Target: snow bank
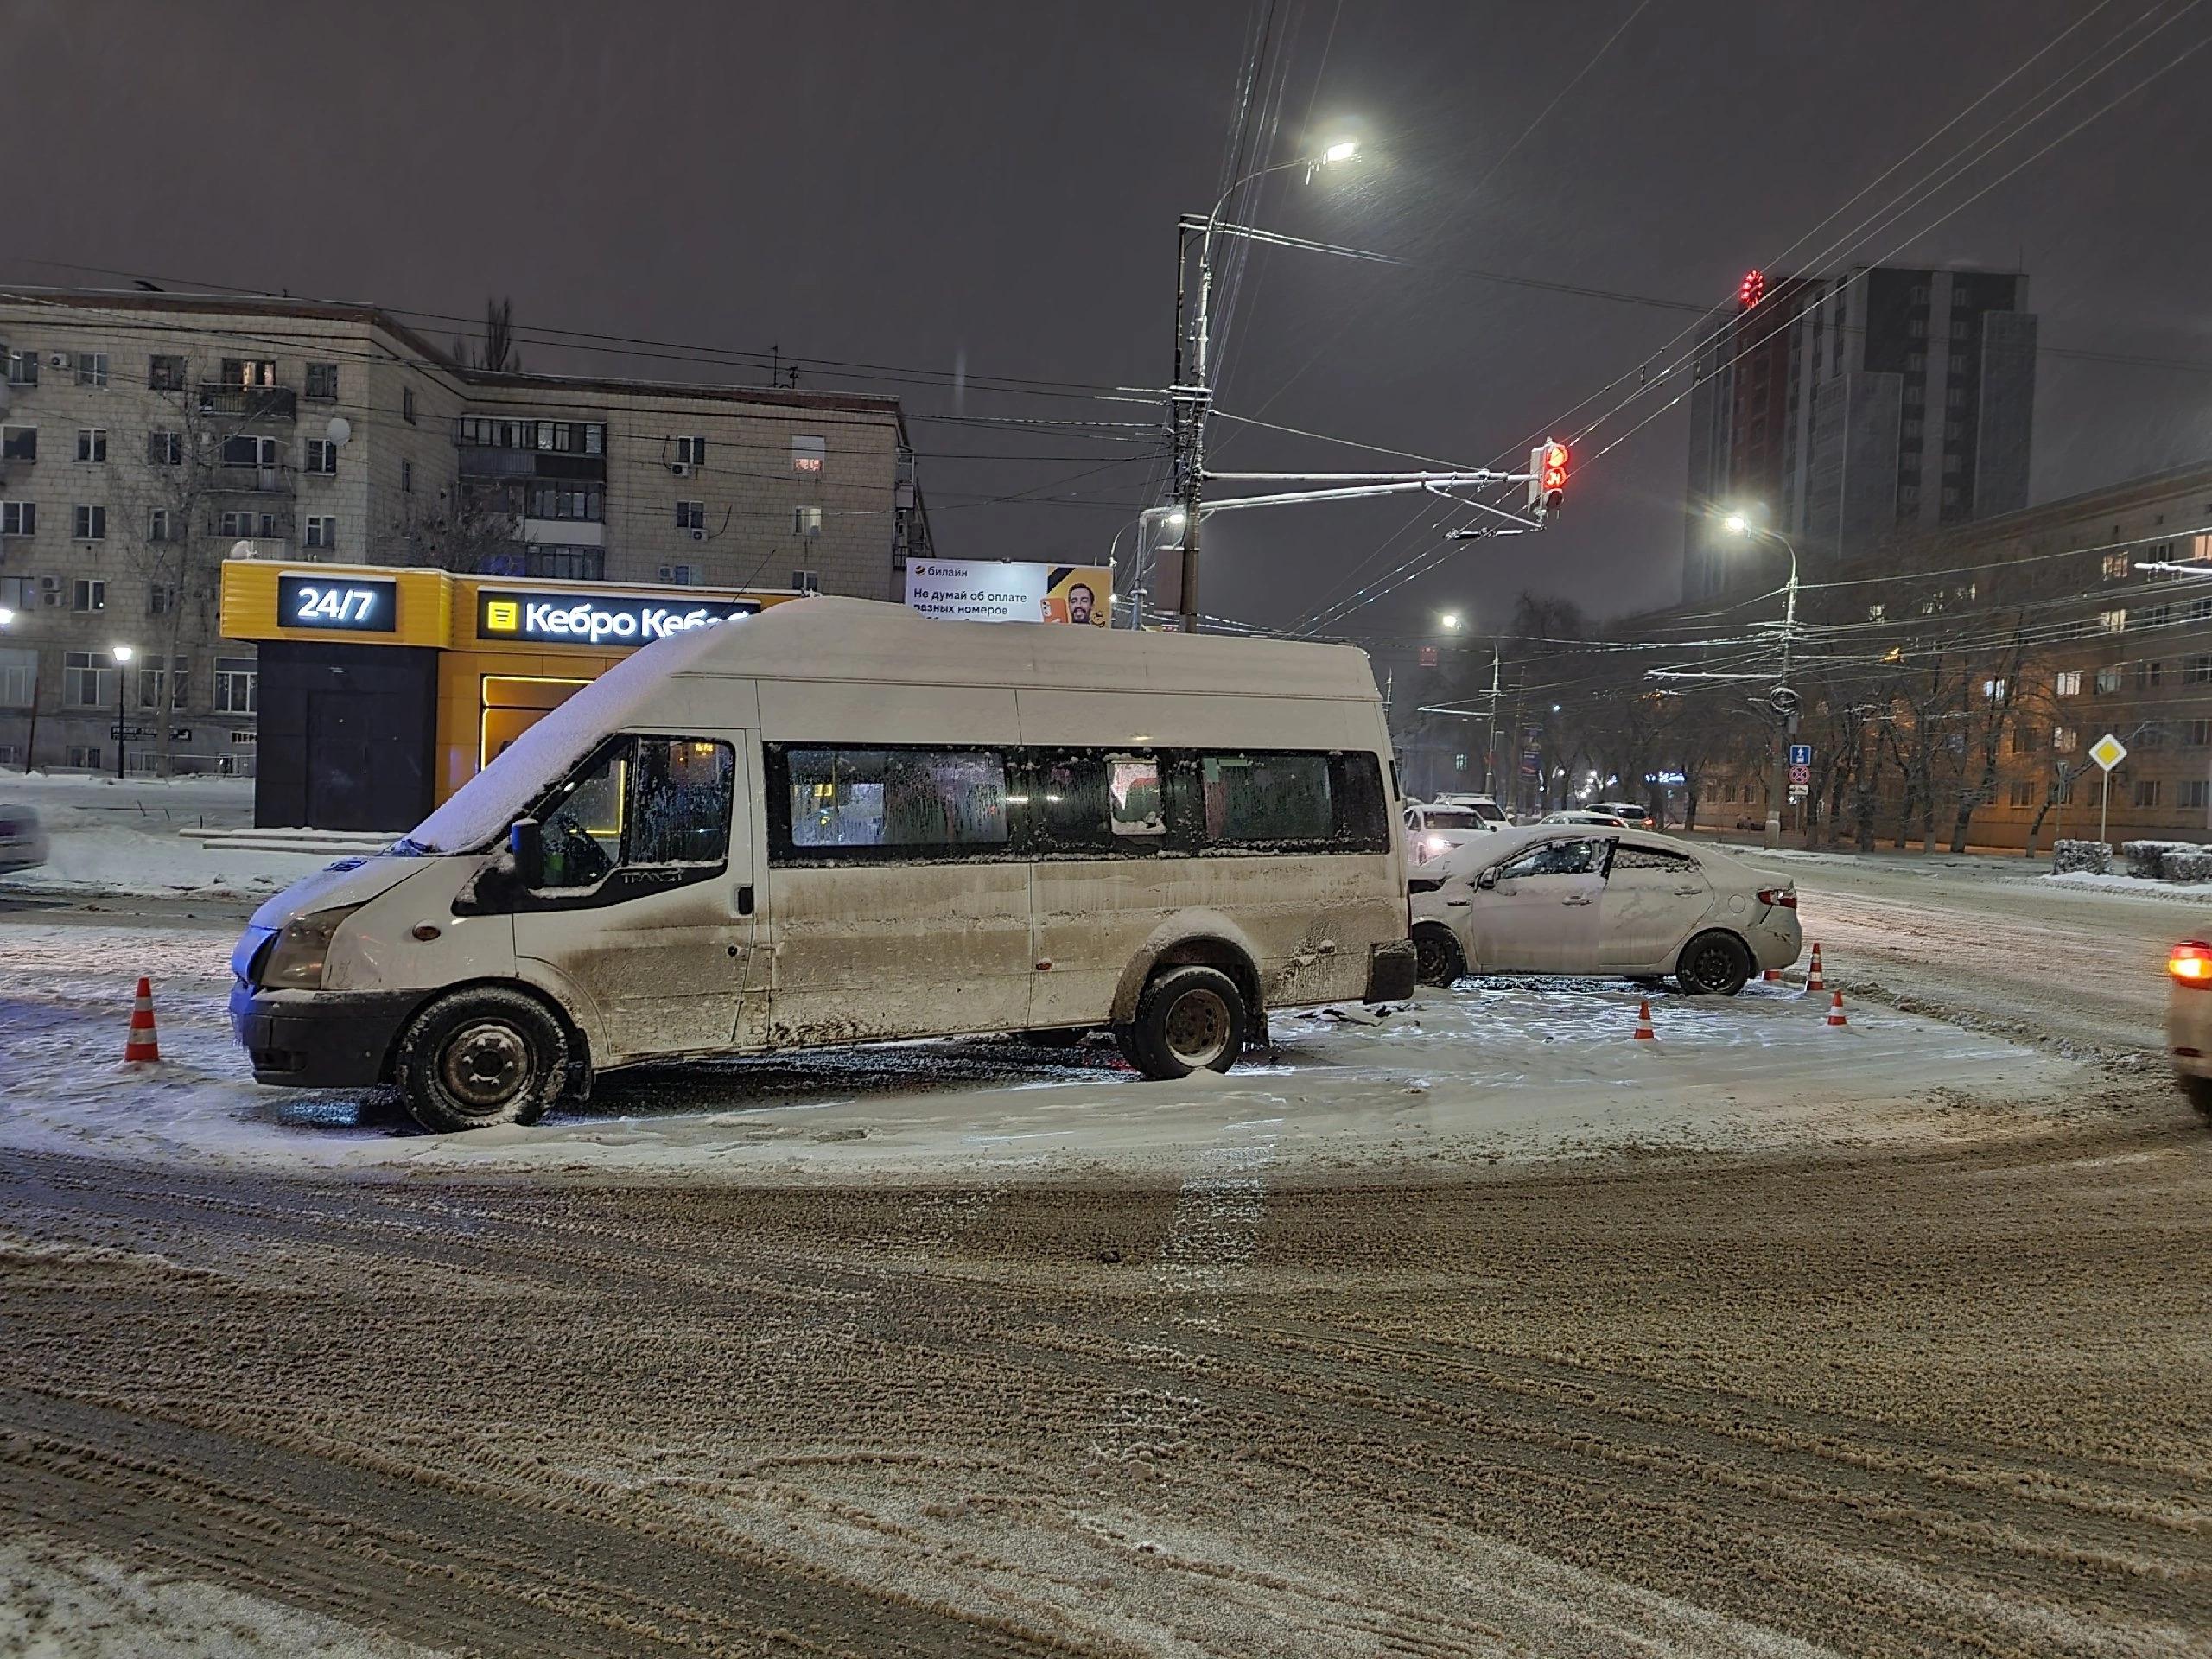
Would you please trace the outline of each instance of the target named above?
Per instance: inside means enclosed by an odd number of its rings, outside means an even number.
[[[2037,878],[2043,882],[2065,887],[2088,888],[2101,892],[2121,893],[2152,899],[2212,896],[2212,881],[2177,882],[2128,874],[2075,870],[2048,874]]]
[[[50,839],[46,864],[0,878],[0,893],[41,891],[155,896],[183,893],[252,895],[276,892],[328,862],[327,855],[207,848],[179,833],[185,829],[244,827],[253,822],[253,783],[251,779],[193,777],[169,779],[36,772],[0,774],[0,804],[23,804],[36,810]]]

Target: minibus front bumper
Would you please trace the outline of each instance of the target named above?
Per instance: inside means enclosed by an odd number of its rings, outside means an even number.
[[[372,1085],[386,1080],[388,1061],[400,1030],[423,998],[422,990],[382,992],[268,991],[236,982],[228,1004],[235,1037],[247,1052],[257,1083],[307,1088],[345,1088]]]
[[[1362,1001],[1368,1004],[1410,1000],[1414,995],[1417,981],[1418,950],[1410,938],[1376,944],[1371,947],[1367,988]]]

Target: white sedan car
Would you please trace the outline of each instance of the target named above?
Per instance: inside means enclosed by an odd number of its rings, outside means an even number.
[[[2170,977],[2167,1033],[2171,1058],[2179,1085],[2198,1113],[2212,1122],[2212,944],[2200,938],[2175,945],[2167,961]]]
[[[1754,972],[1788,966],[1801,952],[1802,938],[1795,888],[1723,852],[1639,830],[1564,825],[1501,831],[1444,855],[1408,880],[1413,931],[1423,982],[1444,986],[1467,974],[1541,974],[1656,977],[1672,974],[1685,992],[1734,995]]]
[[[1405,846],[1408,864],[1423,864],[1455,848],[1485,837],[1497,829],[1471,807],[1439,804],[1409,803],[1405,809]]]
[[[0,802],[0,874],[43,864],[48,855],[48,842],[37,812],[28,805]]]
[[[1615,814],[1584,809],[1574,809],[1550,812],[1536,821],[1541,825],[1576,824],[1618,828],[1629,827],[1626,821]]]

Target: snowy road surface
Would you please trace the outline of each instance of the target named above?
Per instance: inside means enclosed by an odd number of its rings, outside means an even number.
[[[537,1131],[437,1139],[411,1133],[378,1100],[255,1089],[221,1019],[232,915],[0,910],[0,1654],[671,1655],[682,1652],[1192,1655],[2212,1656],[2212,1136],[2105,1026],[2130,1018],[2152,1039],[2167,916],[2111,917],[2139,899],[2068,893],[2042,916],[1967,885],[1792,866],[1838,978],[1883,978],[1980,1030],[1853,1000],[1841,1032],[1790,986],[1732,1001],[1655,997],[1658,1043],[1634,1042],[1635,995],[1621,985],[1471,984],[1375,1024],[1320,1014],[1277,1019],[1280,1052],[1210,1083],[1140,1083],[1101,1045],[1069,1053],[997,1041],[913,1045],[632,1075]],[[151,1077],[118,1065],[132,978],[156,978],[165,1063]],[[2043,987],[2039,941],[2075,956],[2107,940],[2094,1006]],[[2013,1040],[2000,994],[2070,1043]]]

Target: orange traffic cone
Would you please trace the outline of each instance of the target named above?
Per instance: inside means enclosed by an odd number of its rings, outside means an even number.
[[[1635,1040],[1656,1040],[1656,1031],[1653,1025],[1651,1013],[1648,999],[1640,1000],[1638,1020],[1634,1033]]]
[[[160,1058],[149,978],[142,976],[137,982],[124,1057],[125,1063],[157,1062]]]
[[[1826,1020],[1826,1024],[1830,1027],[1845,1027],[1848,1023],[1845,1014],[1842,993],[1840,988],[1834,992],[1830,1007]]]
[[[1815,942],[1812,947],[1808,976],[1805,988],[1810,992],[1818,992],[1826,988],[1822,975],[1821,949],[1818,942]]]
[[[1762,982],[1780,982],[1783,977],[1779,969],[1770,968],[1764,970],[1762,976]]]

